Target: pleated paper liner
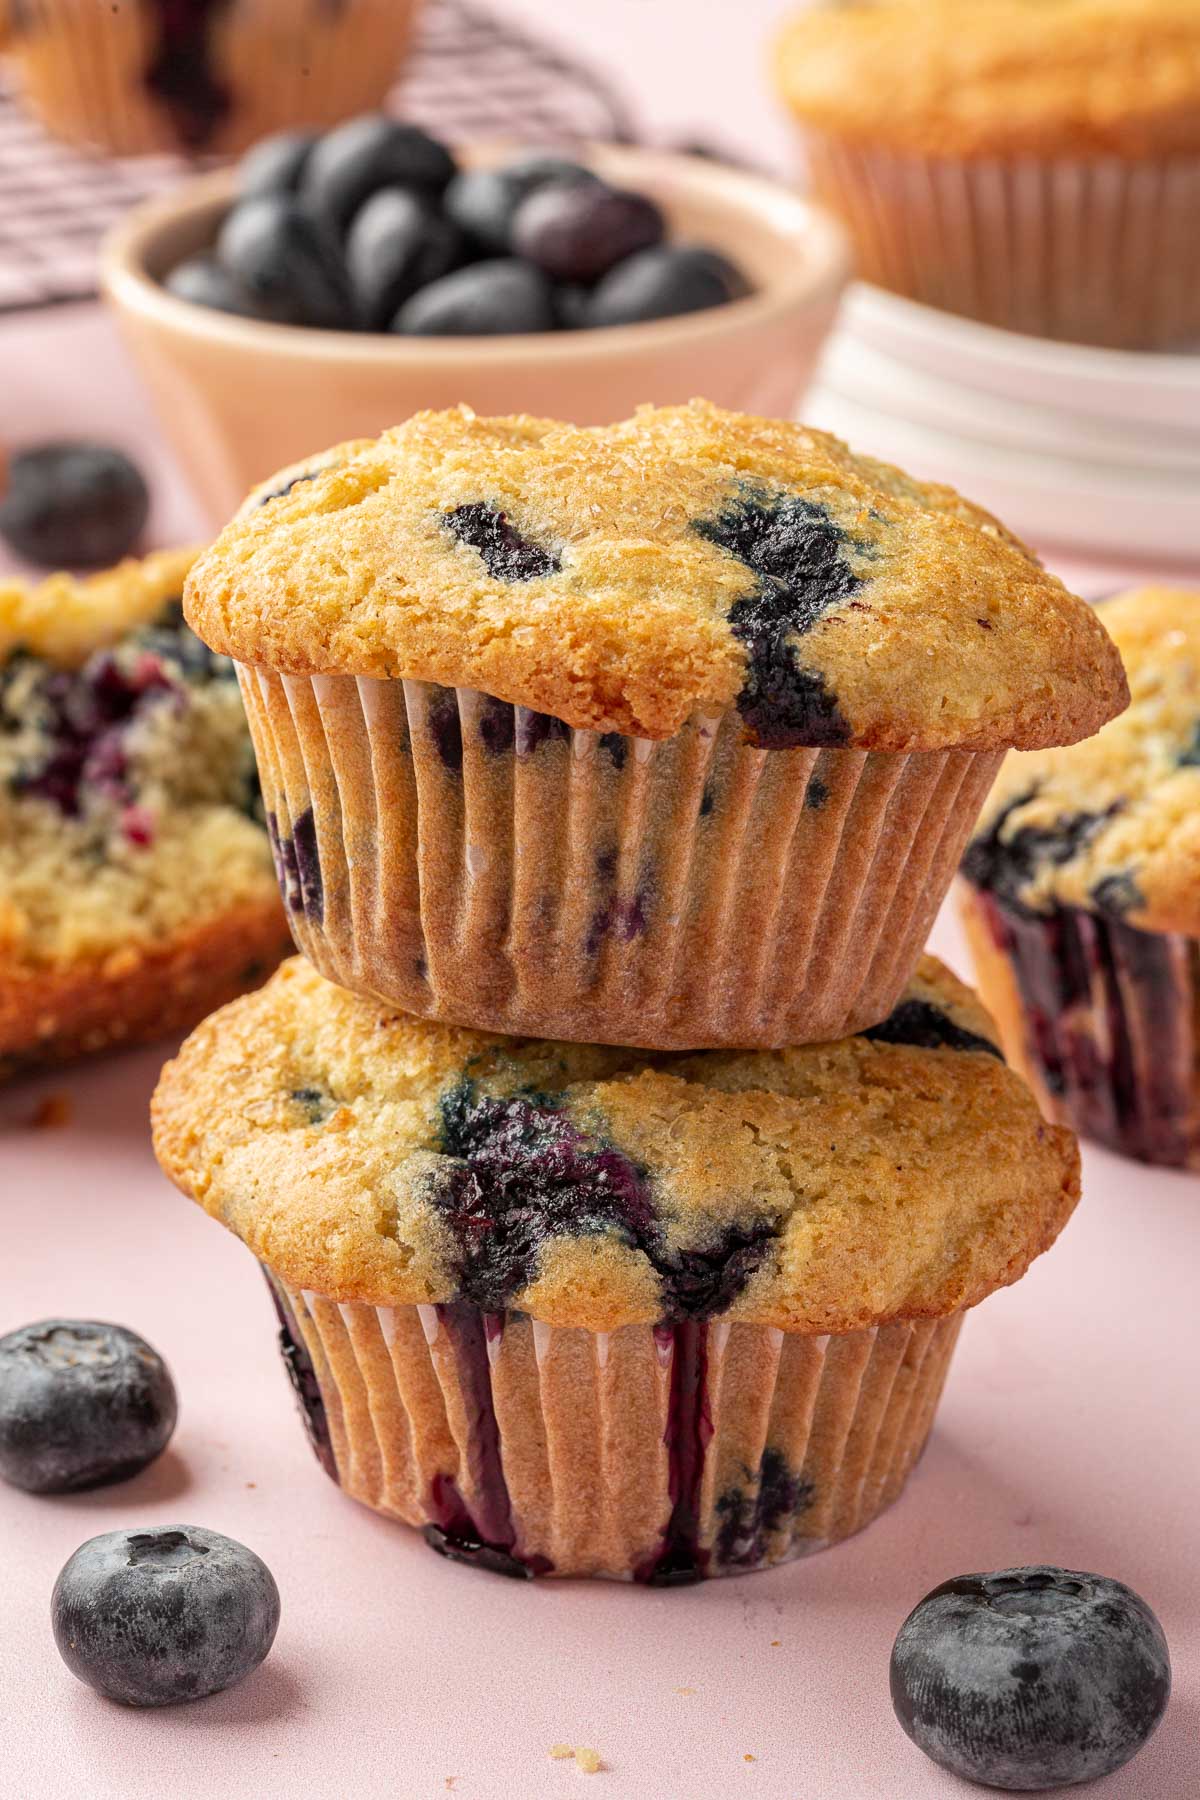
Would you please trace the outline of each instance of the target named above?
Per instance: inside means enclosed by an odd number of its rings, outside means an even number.
[[[608,1334],[549,1327],[518,1313],[486,1314],[464,1304],[383,1308],[344,1304],[288,1289],[267,1271],[282,1323],[281,1342],[317,1454],[347,1494],[424,1532],[431,1545],[445,1555],[508,1575],[597,1576],[665,1585],[765,1568],[823,1548],[863,1528],[896,1498],[927,1441],[962,1315],[823,1337],[807,1336],[725,1320],[623,1328]]]
[[[1127,1156],[1166,1166],[1200,1168],[1200,944],[1177,934],[1144,932],[1113,918],[1067,906],[1043,916],[1024,915],[962,881],[958,894],[982,998],[1000,1028],[1008,1062],[1027,1078],[1048,1118]]]
[[[805,139],[814,192],[852,229],[862,278],[935,307],[1024,334],[1123,349],[1169,349],[1200,339],[1200,157],[1131,161],[1108,156],[1089,159],[933,159],[856,145],[814,132]]]
[[[751,1047],[828,1040],[880,1022],[907,983],[999,762],[999,753],[756,749],[746,744],[737,711],[696,718],[663,743],[571,729],[556,719],[473,692],[415,682],[293,677],[244,668],[240,673],[283,890],[299,947],[331,980],[422,1015],[498,1032],[658,1048]]]
[[[172,36],[163,26],[164,6],[102,4],[99,0],[21,0],[7,47],[16,64],[27,99],[49,129],[68,141],[125,155],[181,149],[233,152],[280,128],[299,125],[317,129],[379,105],[391,86],[417,10],[417,0],[344,0],[336,7],[309,0],[305,4],[212,6],[207,30]]]

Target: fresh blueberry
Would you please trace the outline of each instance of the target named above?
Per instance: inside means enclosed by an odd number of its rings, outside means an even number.
[[[519,259],[494,259],[471,265],[443,277],[411,297],[398,311],[391,328],[400,334],[428,336],[458,336],[518,334],[553,330],[556,324],[550,286],[542,272]]]
[[[536,265],[557,282],[587,284],[596,281],[621,260],[661,243],[666,228],[662,212],[652,199],[634,192],[614,189],[595,179],[583,181],[556,181],[538,187],[519,204],[511,222],[513,251]]]
[[[516,160],[499,168],[463,170],[452,179],[442,200],[445,213],[475,242],[493,255],[510,252],[512,220],[517,208],[530,193],[550,182],[585,183],[597,179],[581,165],[555,156],[535,155]]]
[[[0,1339],[0,1476],[13,1485],[32,1493],[58,1493],[99,1486],[131,1477],[159,1456],[172,1435],[177,1417],[176,1393],[170,1374],[158,1353],[140,1336],[122,1327],[101,1322],[54,1319],[20,1328]]]
[[[0,533],[17,553],[31,562],[50,567],[100,567],[116,562],[134,547],[145,525],[150,503],[147,486],[137,466],[121,451],[105,445],[84,442],[59,442],[44,445],[12,456],[7,493],[0,507]]]
[[[419,197],[403,189],[388,189],[375,194],[357,213],[346,241],[346,256],[359,319],[366,329],[384,330],[402,304],[420,289],[448,274],[464,260],[465,246],[460,229]]]
[[[76,1677],[109,1699],[133,1706],[161,1706],[192,1700],[227,1689],[244,1679],[264,1660],[274,1640],[280,1618],[280,1598],[273,1576],[259,1557],[237,1541],[203,1528],[181,1525],[109,1532],[84,1542],[63,1567],[54,1586],[51,1604],[54,1639],[66,1665]]]
[[[699,246],[659,245],[629,256],[609,271],[590,294],[583,322],[591,328],[642,322],[721,306],[749,292],[745,277],[725,256]]]
[[[1170,1690],[1170,1654],[1158,1620],[1143,1600],[1120,1582],[1088,1573],[1038,1565],[963,1576],[943,1583],[920,1601],[901,1628],[891,1656],[891,1694],[898,1719],[908,1736],[934,1761],[969,1780],[1007,1790],[1039,1791],[1101,1778],[1125,1764],[1151,1736],[1164,1714]]]
[[[199,256],[179,265],[167,276],[164,284],[167,290],[176,297],[190,303],[240,316],[259,317],[259,309],[251,298],[228,271],[213,256]]]
[[[241,198],[278,193],[295,193],[299,186],[310,155],[317,140],[315,134],[293,130],[276,133],[260,140],[242,158],[237,169],[237,188]]]
[[[353,321],[348,278],[339,252],[325,232],[296,198],[285,195],[262,195],[240,202],[225,219],[218,236],[218,255],[226,270],[245,290],[262,313],[276,322],[330,329],[347,328]]]
[[[556,319],[560,329],[575,330],[586,327],[590,290],[584,286],[573,284],[561,284],[553,289],[552,302]]]
[[[344,231],[365,201],[383,187],[403,187],[436,199],[455,175],[455,161],[443,145],[416,126],[400,123],[378,113],[357,117],[325,135],[313,147],[303,173],[300,193],[325,220],[339,231]]]

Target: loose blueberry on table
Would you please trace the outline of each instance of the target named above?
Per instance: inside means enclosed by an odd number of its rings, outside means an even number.
[[[147,486],[137,466],[121,451],[109,446],[86,442],[58,442],[34,447],[13,455],[9,466],[7,491],[0,507],[0,534],[21,557],[42,566],[56,568],[96,568],[117,562],[134,547],[145,525],[150,504]]]
[[[1010,1791],[1043,1791],[1101,1778],[1123,1766],[1150,1738],[1163,1716],[1170,1693],[1170,1656],[1159,1621],[1143,1600],[1120,1582],[1093,1574],[1044,1565],[957,1576],[931,1591],[911,1613],[898,1634],[891,1658],[891,1693],[897,1716],[905,1732],[931,1759],[970,1781]]]
[[[723,305],[751,291],[743,273],[713,247],[666,243],[667,222],[651,197],[614,187],[578,163],[557,155],[527,153],[497,168],[458,170],[449,149],[418,128],[374,114],[355,119],[322,136],[290,131],[261,141],[241,160],[234,202],[213,249],[180,264],[164,278],[168,291],[191,304],[277,323],[422,336],[505,335],[637,323]]]
[[[12,1485],[34,1493],[59,1493],[101,1486],[132,1477],[156,1458],[168,1444],[177,1419],[177,1400],[172,1378],[160,1355],[140,1336],[124,1327],[93,1321],[54,1319],[20,1328],[0,1339],[0,1475]]]
[[[86,1541],[63,1566],[54,1587],[51,1604],[53,1633],[60,1653],[71,1673],[108,1699],[136,1707],[172,1705],[222,1691],[243,1680],[264,1660],[274,1641],[280,1617],[280,1594],[268,1567],[251,1549],[219,1533],[192,1525],[113,1531]]]

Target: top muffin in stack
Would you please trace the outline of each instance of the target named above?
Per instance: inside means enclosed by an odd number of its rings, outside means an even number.
[[[239,662],[282,886],[301,948],[332,979],[425,1016],[514,1033],[664,1048],[777,1045],[836,1037],[878,1023],[900,997],[1003,750],[1070,743],[1097,730],[1127,699],[1119,658],[1097,619],[985,512],[796,425],[730,415],[698,402],[592,430],[526,417],[484,421],[467,410],[420,415],[375,441],[347,445],[266,484],[199,562],[187,585],[188,619],[206,642]]]

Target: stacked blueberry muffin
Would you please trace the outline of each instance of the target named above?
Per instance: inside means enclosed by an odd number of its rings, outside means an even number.
[[[164,1073],[154,1105],[157,1154],[176,1183],[243,1238],[265,1267],[280,1314],[283,1347],[321,1462],[355,1496],[416,1526],[444,1553],[512,1574],[593,1574],[667,1583],[757,1567],[836,1541],[897,1495],[927,1435],[963,1311],[1020,1274],[1055,1238],[1078,1196],[1077,1147],[1004,1064],[987,1014],[920,947],[1004,749],[1069,743],[1097,729],[1126,699],[1120,660],[1100,623],[985,513],[797,426],[724,414],[699,402],[588,432],[546,420],[422,414],[376,442],[347,445],[265,484],[191,573],[185,603],[197,633],[240,666],[281,888],[307,956],[206,1023]]]

